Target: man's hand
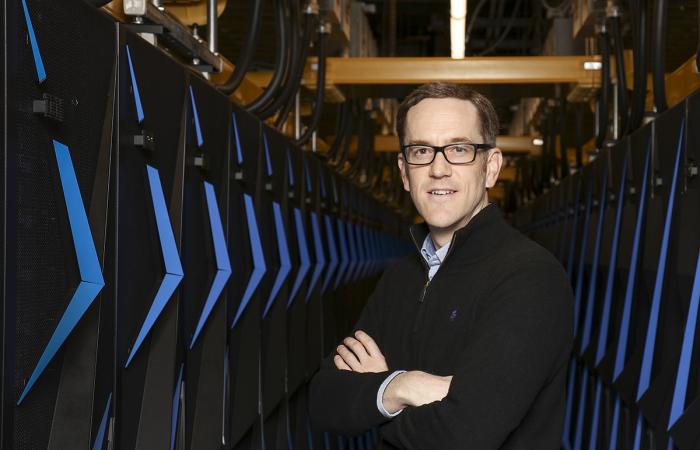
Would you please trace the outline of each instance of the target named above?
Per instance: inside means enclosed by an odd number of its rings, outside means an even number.
[[[398,375],[389,383],[384,393],[383,402],[385,409],[390,413],[396,412],[408,406],[420,406],[437,401],[441,401],[448,393],[453,376],[448,376],[444,377],[435,375],[420,371],[409,371]]]
[[[355,332],[355,337],[348,337],[343,340],[343,344],[339,345],[337,349],[338,354],[334,358],[334,363],[338,369],[364,373],[365,372],[374,372],[374,373],[387,371],[388,367],[384,357],[376,343],[368,334],[360,330]]]

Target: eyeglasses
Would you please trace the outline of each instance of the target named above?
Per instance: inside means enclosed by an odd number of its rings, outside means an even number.
[[[411,165],[428,165],[432,163],[438,153],[442,153],[448,163],[455,165],[464,165],[472,163],[475,159],[478,151],[491,149],[495,146],[490,144],[458,143],[454,143],[443,146],[435,146],[424,144],[401,145],[401,150],[406,162]]]

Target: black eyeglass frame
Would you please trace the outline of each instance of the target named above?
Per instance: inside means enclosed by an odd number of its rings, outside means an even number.
[[[447,162],[453,165],[467,165],[472,164],[475,160],[478,152],[484,150],[489,150],[496,147],[492,144],[464,142],[455,142],[457,143],[452,143],[442,146],[437,146],[425,144],[415,144],[401,145],[400,149],[406,163],[410,165],[419,166],[426,166],[433,163],[438,153],[442,153]],[[468,145],[474,147],[474,156],[472,160],[468,162],[456,163],[451,162],[444,151],[448,147],[454,146],[457,145]],[[430,162],[424,163],[413,163],[409,162],[405,151],[411,147],[431,147],[434,151],[433,158]]]

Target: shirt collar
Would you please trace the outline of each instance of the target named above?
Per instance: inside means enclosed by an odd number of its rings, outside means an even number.
[[[444,259],[450,247],[450,243],[443,246],[438,249],[435,248],[435,245],[429,233],[425,238],[422,245],[421,249],[421,253],[427,262],[429,266],[440,265]]]

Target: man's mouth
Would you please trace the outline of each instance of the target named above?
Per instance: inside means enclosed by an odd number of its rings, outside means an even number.
[[[441,196],[453,194],[457,191],[454,190],[446,189],[434,189],[427,192],[432,195]]]

